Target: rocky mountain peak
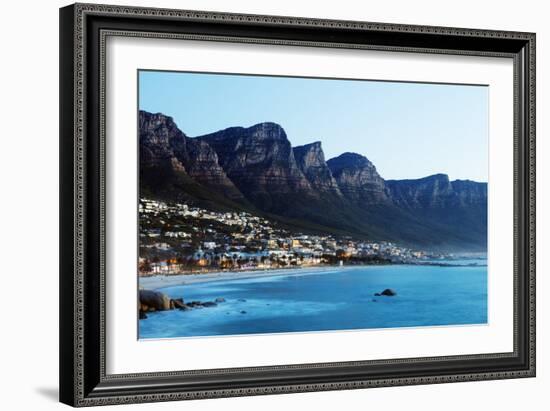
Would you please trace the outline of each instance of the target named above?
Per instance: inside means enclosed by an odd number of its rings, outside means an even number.
[[[226,142],[229,140],[242,139],[258,141],[265,140],[272,140],[291,143],[288,141],[286,133],[282,127],[276,123],[270,122],[262,122],[249,127],[241,127],[239,126],[223,129],[216,132],[196,137],[198,139],[204,140],[211,144]]]
[[[324,153],[321,146],[321,142],[317,141],[312,143],[300,146],[297,146],[293,148],[295,158],[298,163],[306,165],[306,166],[321,165],[325,163]]]
[[[178,127],[172,118],[161,113],[155,113],[155,114],[140,110],[139,115],[139,128],[140,142],[149,146],[154,149],[169,149],[173,146],[177,146],[180,151],[185,151],[186,140],[186,136]]]
[[[438,184],[442,184],[447,185],[450,181],[449,177],[447,174],[439,173],[437,174],[436,174],[417,179],[419,181],[423,181],[429,183]]]
[[[279,196],[301,193],[308,193],[313,196],[319,195],[312,188],[308,181],[297,165],[292,147],[283,128],[277,124],[268,122],[257,124],[249,128],[235,127],[195,138],[208,143],[217,153],[220,163],[229,177],[246,197],[261,209],[271,211],[282,207],[282,202],[278,200]]]
[[[386,181],[386,185],[391,196],[398,205],[408,208],[424,208],[428,207],[443,208],[459,205],[466,200],[465,194],[469,189],[472,184],[475,189],[468,196],[472,199],[477,196],[481,197],[486,184],[480,183],[469,182],[458,180],[452,184],[447,174],[437,174],[417,179],[395,180],[390,180]],[[486,190],[485,192],[485,202],[486,200]]]
[[[333,173],[337,173],[343,169],[350,168],[355,168],[374,167],[373,163],[368,160],[365,156],[356,153],[350,152],[346,152],[336,157],[331,159],[327,162]]]
[[[328,160],[327,164],[332,173],[343,195],[352,201],[364,204],[387,203],[389,199],[386,194],[384,181],[377,171],[374,165],[365,157],[356,153],[346,152],[335,158]]]
[[[285,131],[279,124],[271,122],[264,122],[252,126],[248,128],[249,132],[248,135],[250,138],[265,139],[283,140],[287,140],[287,136]]]
[[[208,144],[188,137],[179,129],[172,118],[159,113],[154,114],[144,111],[139,111],[140,153],[140,173],[143,179],[151,185],[165,186],[169,180],[173,180],[190,176],[197,182],[223,193],[229,198],[236,199],[243,199],[242,195],[228,178],[218,161],[217,155]]]
[[[228,199],[227,207],[238,209],[250,206],[270,213],[273,218],[281,218],[285,224],[291,222],[307,229],[346,232],[381,240],[402,241],[412,244],[461,247],[466,249],[486,247],[487,209],[487,183],[479,183],[467,180],[450,180],[446,174],[436,174],[418,179],[384,181],[369,158],[356,153],[347,152],[327,161],[320,141],[292,148],[284,129],[276,123],[266,122],[247,127],[233,127],[195,138],[187,137],[169,116],[141,111],[139,115],[140,157],[140,186],[154,195],[193,199],[209,207]]]
[[[338,185],[325,161],[325,157],[321,146],[321,142],[317,141],[306,145],[294,147],[293,150],[296,161],[299,168],[309,181],[313,188],[323,191],[328,191],[340,197],[342,194],[338,186]]]

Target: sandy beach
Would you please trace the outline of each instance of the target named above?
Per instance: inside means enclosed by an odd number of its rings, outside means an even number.
[[[140,288],[153,290],[166,287],[217,281],[240,280],[244,279],[296,275],[302,275],[312,273],[332,272],[336,269],[341,269],[344,267],[334,266],[324,266],[320,267],[310,267],[304,268],[296,267],[285,269],[280,269],[231,272],[217,272],[189,274],[158,275],[139,278],[139,284]],[[350,266],[344,268],[354,268]]]

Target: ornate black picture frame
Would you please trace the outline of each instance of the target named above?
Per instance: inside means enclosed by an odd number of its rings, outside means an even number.
[[[528,377],[535,377],[535,34],[531,33],[297,18],[83,4],[76,4],[60,9],[60,205],[61,209],[60,278],[60,401],[75,406],[84,406],[299,392]],[[175,370],[168,372],[110,375],[105,372],[105,256],[105,232],[108,228],[105,212],[105,41],[108,36],[126,36],[214,40],[227,42],[289,45],[512,58],[514,62],[514,216],[514,297],[514,352],[389,360],[384,359],[338,363],[300,364],[208,370]]]

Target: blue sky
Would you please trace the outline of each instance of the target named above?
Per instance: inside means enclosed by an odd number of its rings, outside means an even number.
[[[382,177],[386,179],[418,178],[437,173],[447,173],[451,179],[469,179],[477,181],[488,181],[488,86],[478,86],[388,82],[357,80],[342,80],[150,71],[139,71],[139,108],[151,112],[160,112],[172,117],[180,129],[189,136],[197,136],[233,126],[247,127],[265,121],[278,123],[284,128],[293,147],[320,140],[327,160],[347,151],[362,154],[374,163]]]

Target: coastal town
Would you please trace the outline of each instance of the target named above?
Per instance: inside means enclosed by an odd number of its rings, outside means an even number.
[[[348,236],[338,236],[295,232],[267,219],[244,212],[213,211],[180,203],[166,202],[143,198],[139,201],[139,272],[140,276],[181,274],[220,271],[265,270],[292,267],[306,267],[328,265],[418,263],[429,260],[448,257],[447,255],[406,248],[390,242],[374,242],[354,239]]]

